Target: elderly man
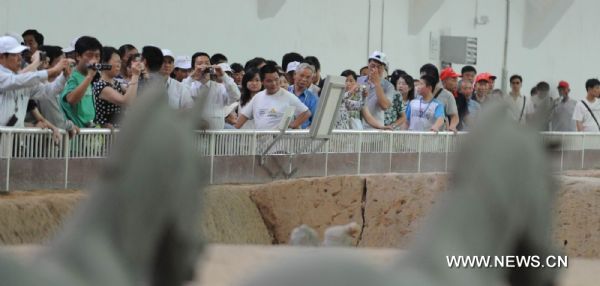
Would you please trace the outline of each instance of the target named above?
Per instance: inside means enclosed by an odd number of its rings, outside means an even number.
[[[558,87],[559,98],[555,104],[554,111],[552,115],[551,124],[551,131],[568,132],[572,132],[576,131],[576,123],[573,119],[573,115],[574,111],[577,101],[572,99],[569,95],[570,91],[570,86],[568,82],[564,81],[560,81]]]
[[[474,93],[473,98],[477,103],[482,104],[483,104],[487,101],[488,97],[489,92],[490,94],[491,88],[490,90],[491,84],[491,75],[488,73],[480,73],[475,79],[475,95]]]
[[[162,49],[161,51],[163,55],[163,61],[162,66],[160,70],[160,74],[166,79],[167,92],[169,99],[169,104],[172,108],[177,109],[188,109],[193,107],[193,100],[191,96],[191,92],[189,87],[176,80],[170,76],[174,69],[175,57],[171,51],[167,49]]]
[[[396,92],[394,86],[384,78],[385,67],[387,66],[387,58],[385,54],[379,51],[374,51],[368,60],[368,72],[366,76],[362,76],[357,79],[357,83],[361,86],[367,87],[368,94],[365,100],[365,107],[373,118],[375,119],[380,126],[384,126],[385,116],[385,111],[392,106],[393,99]],[[374,129],[377,127],[370,125],[363,117],[363,127],[366,129]]]
[[[63,59],[50,69],[46,70],[18,74],[21,67],[22,58],[21,53],[28,48],[21,45],[12,37],[8,36],[4,36],[0,38],[0,126],[7,126],[24,127],[24,120],[29,99],[41,96],[53,95],[59,93],[66,83],[66,79],[70,74],[68,60]],[[38,52],[33,55],[35,62],[39,62],[38,58]],[[45,83],[46,80],[52,81],[49,83]]]
[[[294,85],[289,86],[288,91],[296,95],[301,102],[309,108],[311,115],[309,119],[302,124],[301,128],[304,129],[309,128],[312,123],[313,116],[316,114],[316,110],[318,105],[318,97],[308,88],[311,86],[315,72],[315,68],[311,65],[307,63],[300,63],[296,69],[294,75]]]
[[[276,129],[284,117],[285,110],[290,106],[294,107],[296,116],[294,120],[288,127],[295,129],[300,128],[304,122],[310,118],[311,114],[310,110],[294,95],[284,89],[280,88],[278,71],[276,66],[268,64],[260,68],[260,76],[263,84],[264,90],[256,94],[242,109],[236,124],[235,128],[241,128],[248,119],[254,119],[256,129],[271,130]]]

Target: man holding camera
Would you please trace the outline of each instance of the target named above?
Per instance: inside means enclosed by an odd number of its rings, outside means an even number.
[[[18,41],[12,37],[8,36],[4,36],[0,38],[0,126],[7,126],[24,127],[24,120],[29,99],[39,97],[56,92],[63,88],[66,80],[64,76],[68,76],[70,72],[68,62],[65,58],[50,69],[32,72],[19,73],[21,66],[22,57],[21,54],[27,47],[20,45]],[[35,53],[33,57],[39,57],[39,53]],[[44,83],[47,79],[50,83]],[[62,74],[64,70],[65,75]]]
[[[221,129],[225,128],[225,118],[228,114],[223,114],[226,106],[240,100],[240,92],[234,80],[226,74],[221,66],[217,65],[211,65],[210,58],[206,53],[199,52],[192,56],[192,61],[193,71],[189,77],[183,80],[183,83],[187,85],[191,90],[192,97],[195,100],[199,98],[206,98],[205,109],[211,129]],[[228,124],[227,128],[234,128]]]
[[[67,118],[80,128],[89,128],[94,126],[93,121],[95,117],[95,110],[91,84],[97,73],[97,67],[95,66],[100,60],[100,55],[102,46],[96,38],[85,36],[78,39],[75,44],[75,48],[77,63],[75,69],[67,82],[66,86],[61,95],[60,100],[61,106]]]

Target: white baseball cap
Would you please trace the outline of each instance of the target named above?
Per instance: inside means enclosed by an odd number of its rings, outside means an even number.
[[[75,47],[77,40],[81,37],[77,37],[73,39],[72,39],[68,47],[62,49],[63,53],[70,53],[75,51]]]
[[[184,69],[191,69],[191,58],[187,56],[177,56],[175,59],[175,68]]]
[[[217,65],[220,66],[224,72],[232,72],[232,70],[229,64],[225,63],[221,63]]]
[[[387,66],[388,65],[387,56],[382,52],[378,51],[374,51],[369,58],[369,60],[374,60],[379,62]]]
[[[300,62],[296,61],[292,62],[291,62],[287,65],[286,72],[287,73],[294,71],[295,72],[297,68],[300,64]]]
[[[169,56],[173,58],[174,60],[175,58],[175,57],[171,50],[167,49],[162,49],[161,51],[163,55],[163,57],[165,57]]]
[[[12,32],[8,32],[4,35],[7,36],[8,36],[12,37],[17,40],[18,43],[23,43],[24,41],[22,37],[22,36],[17,33]]]
[[[25,50],[29,48],[28,47],[21,45],[16,39],[11,36],[4,36],[0,37],[0,53],[19,54]]]

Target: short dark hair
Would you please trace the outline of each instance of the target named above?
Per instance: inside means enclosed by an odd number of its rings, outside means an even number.
[[[220,53],[215,53],[217,54],[213,54],[211,58],[210,56],[210,60],[211,64],[215,64],[216,65],[221,63],[225,63],[229,61],[228,60],[226,56]]]
[[[261,64],[265,63],[266,65],[266,61],[264,58],[260,57],[256,57],[246,62],[244,69],[247,70],[251,68],[258,68]]]
[[[522,84],[523,80],[522,76],[515,74],[516,75],[512,75],[509,80],[509,82],[511,82],[515,79],[519,79],[519,80]]]
[[[368,69],[368,66],[363,66],[363,67],[359,69],[359,73],[361,73],[363,70]]]
[[[90,36],[83,36],[79,38],[78,39],[75,44],[75,50],[78,55],[81,55],[88,51],[96,51],[96,50],[100,51],[102,50],[102,46],[100,42],[95,38]]]
[[[194,69],[195,65],[196,58],[201,57],[199,56],[204,56],[208,58],[209,58],[209,62],[210,60],[210,55],[204,52],[197,52],[192,55],[191,64],[192,69]]]
[[[536,89],[540,92],[548,92],[550,90],[550,86],[547,82],[543,81],[541,81],[536,85]]]
[[[586,91],[588,91],[593,88],[594,88],[599,85],[600,85],[600,81],[597,78],[587,79],[585,86],[586,86]]]
[[[106,46],[102,48],[101,55],[101,63],[108,63],[110,60],[113,54],[119,54],[117,50],[114,47]]]
[[[320,71],[321,70],[321,66],[319,61],[317,57],[313,56],[309,56],[305,57],[303,62],[307,63],[315,67],[316,71]]]
[[[136,47],[131,44],[125,44],[121,46],[120,46],[118,50],[118,52],[120,57],[123,58],[125,54],[126,54],[130,51],[134,49],[136,49]]]
[[[533,86],[535,87],[532,87],[530,91],[530,95],[534,95],[538,93],[537,87]]]
[[[278,73],[278,70],[276,66],[271,64],[272,65],[267,64],[260,69],[260,75],[261,81],[265,79],[265,75],[268,74],[274,73]]]
[[[474,66],[469,65],[464,66],[461,70],[461,74],[465,74],[467,72],[474,72],[476,75],[477,71]]]
[[[238,73],[244,71],[244,67],[239,63],[234,63],[230,66],[231,68],[234,73]]]
[[[421,76],[421,78],[419,79],[423,80],[426,87],[431,87],[432,89],[436,87],[435,86],[437,82],[434,77],[431,76],[426,74],[426,75]]]
[[[29,29],[24,32],[23,32],[22,36],[23,38],[26,36],[30,35],[34,37],[34,39],[38,45],[39,46],[45,45],[44,44],[44,36],[36,30],[34,29]]]
[[[63,55],[62,48],[58,46],[41,46],[39,49],[42,51],[46,52],[47,56],[49,60],[49,63],[52,63],[54,60],[62,55]]]
[[[356,81],[357,79],[357,74],[352,70],[348,69],[344,71],[341,74],[341,76],[345,77],[352,76]]]
[[[265,63],[267,64],[271,64],[279,67],[277,62],[273,60],[266,60]]]
[[[142,58],[146,60],[147,66],[147,67],[151,72],[155,72],[160,71],[164,61],[163,54],[160,48],[153,46],[144,46],[142,49]]]
[[[434,80],[431,84],[435,87],[439,81],[439,72],[436,66],[430,63],[427,63],[420,68],[420,74],[426,73],[424,74],[427,75],[433,78]],[[421,79],[423,79],[422,76]]]
[[[281,65],[283,69],[287,71],[287,67],[289,63],[296,61],[298,62],[302,62],[304,61],[304,57],[298,53],[294,52],[290,52],[283,55]]]

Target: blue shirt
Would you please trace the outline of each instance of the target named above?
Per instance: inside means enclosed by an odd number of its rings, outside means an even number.
[[[308,89],[305,89],[303,93],[298,96],[298,99],[306,106],[307,106],[311,113],[311,115],[308,120],[305,121],[301,126],[302,129],[305,129],[311,126],[313,118],[316,114],[318,103],[319,98],[312,92]],[[294,89],[294,85],[290,86],[289,85],[288,91],[293,94],[295,94]]]

